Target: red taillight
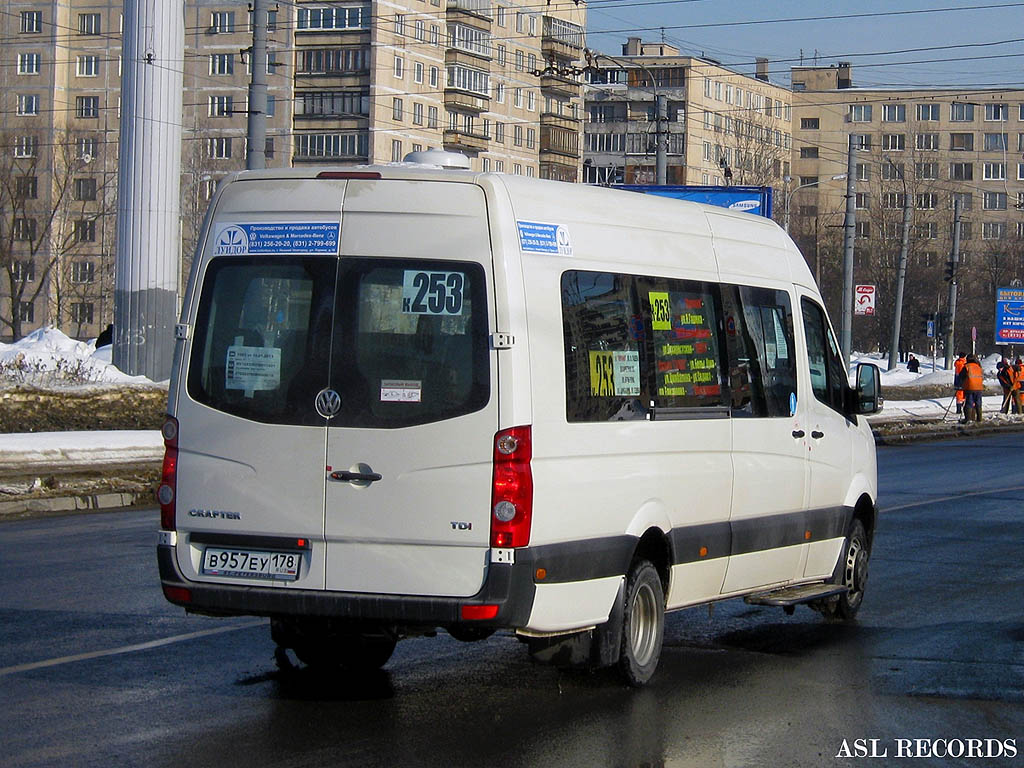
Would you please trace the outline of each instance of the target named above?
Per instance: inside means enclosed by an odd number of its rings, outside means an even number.
[[[358,171],[324,171],[319,173],[316,178],[321,179],[363,179],[378,180],[382,178],[380,172]]]
[[[173,603],[192,603],[192,595],[189,589],[181,587],[173,587],[164,585],[163,592],[167,600]]]
[[[494,441],[491,522],[491,546],[500,548],[521,547],[528,545],[531,529],[533,486],[531,465],[532,447],[530,426],[519,426],[497,433]]]
[[[171,416],[167,416],[161,429],[161,433],[164,439],[165,451],[162,468],[161,481],[157,491],[157,497],[161,510],[161,529],[166,530],[176,530],[176,472],[178,456],[178,421]]]
[[[480,605],[465,605],[461,606],[461,618],[464,620],[486,620],[495,618],[498,613],[499,606],[494,604],[484,604]]]

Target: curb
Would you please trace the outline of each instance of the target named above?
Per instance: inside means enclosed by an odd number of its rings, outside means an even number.
[[[1019,423],[1007,423],[977,424],[970,426],[954,423],[945,428],[933,430],[924,430],[899,433],[885,434],[873,431],[876,446],[895,446],[923,442],[960,438],[970,438],[986,436],[1010,432],[1024,431],[1024,422]]]
[[[0,502],[0,520],[58,513],[108,511],[157,504],[150,491],[142,492],[114,492],[22,499]]]

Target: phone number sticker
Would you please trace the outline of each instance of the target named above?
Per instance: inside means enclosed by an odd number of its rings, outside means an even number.
[[[286,222],[280,223],[232,224],[220,226],[214,239],[214,255],[260,255],[294,253],[337,255],[340,228],[338,222]]]

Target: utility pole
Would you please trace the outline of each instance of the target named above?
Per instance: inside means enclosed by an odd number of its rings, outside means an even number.
[[[174,328],[177,317],[180,262],[180,215],[181,139],[184,38],[184,4],[157,0],[123,0],[124,33],[119,148],[116,257],[115,266],[113,364],[124,372],[160,381],[170,377],[175,342]]]
[[[904,203],[901,248],[898,266],[898,275],[892,332],[888,365],[888,370],[892,371],[897,367],[904,291],[912,210],[911,203],[904,177]]]
[[[253,43],[250,53],[251,67],[251,76],[248,92],[248,104],[246,170],[261,169],[266,167],[265,147],[266,143],[267,83],[267,46],[268,0],[252,0]]]
[[[950,258],[950,280],[947,310],[948,310],[948,319],[945,337],[945,369],[949,370],[953,364],[953,346],[957,293],[957,266],[959,259],[962,208],[960,198],[956,197],[954,203],[954,225],[952,250]]]
[[[841,348],[844,364],[849,365],[852,341],[852,311],[854,278],[853,271],[855,231],[855,216],[856,172],[854,134],[849,135],[846,201],[844,223],[843,282],[842,303]]]
[[[656,184],[662,186],[667,185],[667,146],[668,142],[667,117],[667,96],[659,93],[656,97],[657,122],[656,127],[657,138],[656,153]]]

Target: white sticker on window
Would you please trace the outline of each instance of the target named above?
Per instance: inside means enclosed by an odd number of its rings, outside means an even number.
[[[381,402],[421,403],[421,380],[381,380],[380,397]]]
[[[251,397],[254,392],[277,389],[280,384],[281,360],[281,349],[270,347],[253,347],[236,344],[228,347],[226,359],[225,378],[225,388],[229,390],[244,390],[247,397]]]
[[[638,351],[614,351],[614,376],[615,394],[622,396],[635,396],[640,394],[640,374],[639,355]]]
[[[463,311],[465,276],[462,272],[440,272],[413,270],[405,270],[403,275],[402,310],[404,314],[449,316],[460,316]]]
[[[778,357],[785,359],[789,359],[788,345],[784,328],[778,311],[773,311],[774,323]]]

